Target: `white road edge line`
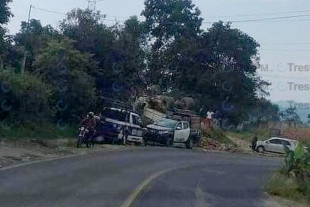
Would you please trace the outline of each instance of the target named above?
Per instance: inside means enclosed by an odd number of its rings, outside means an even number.
[[[162,175],[172,171],[180,169],[185,168],[191,167],[191,165],[184,165],[186,166],[181,166],[168,169],[161,171],[157,173],[153,174],[147,178],[136,188],[134,190],[129,196],[122,204],[120,207],[131,207],[131,206],[136,199],[143,190],[154,180]]]

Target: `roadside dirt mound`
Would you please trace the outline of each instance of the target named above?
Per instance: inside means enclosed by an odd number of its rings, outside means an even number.
[[[36,139],[22,140],[18,139],[14,140],[10,140],[2,139],[0,142],[0,169],[6,167],[13,165],[34,161],[60,157],[77,154],[84,154],[98,150],[111,150],[120,148],[122,146],[114,145],[96,145],[94,149],[87,149],[86,147],[80,148],[75,148],[76,139],[69,139],[47,140],[40,140]]]
[[[208,150],[217,150],[224,151],[237,152],[238,150],[233,144],[223,143],[221,143],[217,141],[210,138],[204,137],[202,137],[200,142],[198,146],[200,148]]]
[[[228,136],[228,137],[231,141],[235,143],[240,151],[248,153],[252,153],[253,152],[251,148],[249,147],[250,143],[250,142],[243,140],[239,138],[233,137]]]

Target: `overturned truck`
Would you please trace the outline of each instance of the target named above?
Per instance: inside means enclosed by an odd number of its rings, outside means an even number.
[[[192,109],[195,103],[192,97],[185,97],[180,100],[174,101],[173,98],[165,96],[157,96],[151,97],[145,96],[139,98],[135,105],[137,110],[140,111],[141,116],[144,126],[151,124],[161,119],[170,119],[178,121],[187,121],[190,125],[190,135],[195,144],[199,143],[201,138],[201,118],[197,115],[195,113]]]

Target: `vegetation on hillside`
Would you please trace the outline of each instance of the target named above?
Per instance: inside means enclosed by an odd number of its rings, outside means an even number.
[[[12,16],[8,4],[11,0],[1,1],[0,22],[0,80],[2,84],[0,102],[4,103],[0,112],[0,119],[13,127],[35,125],[55,126],[59,122],[73,126],[79,121],[80,116],[91,110],[99,113],[106,101],[118,100],[130,104],[139,96],[147,92],[147,88],[158,88],[157,93],[163,93],[177,98],[187,96],[195,98],[195,111],[204,115],[207,110],[219,110],[228,124],[237,124],[246,121],[259,125],[269,120],[278,120],[279,109],[264,97],[269,93],[264,90],[269,83],[260,79],[257,73],[257,65],[259,65],[259,43],[244,32],[220,21],[215,23],[207,30],[202,30],[201,25],[203,20],[199,8],[190,1],[160,0],[146,0],[142,14],[146,21],[139,21],[135,15],[129,18],[122,24],[117,23],[108,27],[104,22],[106,16],[99,13],[77,8],[70,11],[60,24],[58,30],[49,25],[44,26],[36,19],[21,23],[20,31],[14,35],[8,35],[5,26]],[[1,135],[6,127],[1,127]],[[4,108],[12,105],[12,109]]]

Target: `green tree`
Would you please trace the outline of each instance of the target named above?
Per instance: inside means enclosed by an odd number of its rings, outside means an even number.
[[[37,57],[35,62],[36,74],[40,77],[53,88],[53,97],[50,103],[51,106],[57,110],[56,118],[65,120],[73,124],[81,114],[87,113],[87,111],[92,110],[96,107],[97,101],[95,82],[93,78],[89,74],[91,70],[96,70],[96,63],[91,59],[91,55],[87,53],[83,53],[75,49],[73,45],[73,41],[67,38],[60,40],[52,40],[47,43],[47,45]]]
[[[103,24],[104,16],[100,14],[100,12],[94,14],[88,10],[75,9],[71,11],[66,19],[61,22],[61,29],[63,34],[76,41],[74,44],[77,49],[83,52],[87,52],[93,54],[92,59],[98,63],[98,70],[93,70],[91,75],[96,79],[96,85],[98,90],[103,96],[126,100],[130,92],[141,85],[139,73],[144,69],[144,52],[141,47],[145,41],[145,31],[143,23],[139,22],[135,16],[127,20],[123,28],[116,24],[110,27]],[[117,87],[117,90],[112,89]]]
[[[210,29],[194,39],[188,40],[179,39],[178,41],[174,41],[164,52],[158,53],[157,57],[160,63],[164,63],[175,70],[171,78],[173,87],[179,90],[183,96],[188,95],[194,97],[198,104],[197,109],[203,108],[222,111],[222,114],[227,117],[236,124],[244,120],[248,119],[249,111],[256,107],[258,99],[258,90],[263,90],[263,85],[269,83],[263,81],[258,77],[256,72],[257,68],[255,65],[259,59],[257,52],[259,45],[254,39],[241,31],[237,29],[232,29],[230,24],[224,25],[221,21],[213,25]],[[159,68],[166,68],[158,64],[158,68],[154,70],[160,75],[163,70]]]
[[[118,34],[119,38],[116,42],[115,47],[122,58],[118,61],[116,65],[119,72],[116,81],[121,81],[125,88],[125,90],[130,92],[134,95],[133,91],[138,91],[141,89],[146,88],[145,82],[143,80],[143,71],[145,71],[146,66],[144,61],[145,61],[146,52],[143,47],[146,41],[146,36],[145,23],[139,22],[136,16],[134,16],[125,21],[124,28],[120,29]],[[125,95],[126,98],[135,98]]]
[[[279,114],[282,120],[289,123],[290,127],[291,126],[293,125],[295,128],[296,126],[296,125],[301,123],[301,121],[300,117],[296,112],[296,108],[295,108],[289,107],[291,108],[288,108],[284,111],[279,112]]]
[[[7,49],[9,45],[8,38],[6,35],[7,30],[4,26],[9,20],[13,16],[8,5],[13,0],[1,0],[0,3],[0,68],[4,67],[3,66],[3,60],[6,55],[6,49]]]
[[[47,41],[51,40],[49,39],[54,39],[59,37],[60,35],[52,26],[48,25],[43,27],[40,22],[39,20],[31,19],[29,23],[29,26],[27,22],[22,22],[20,32],[15,35],[14,38],[15,45],[14,48],[19,51],[27,51],[26,63],[25,67],[27,71],[33,72],[34,68],[33,69],[33,64],[37,55],[38,55],[43,48],[47,46]]]
[[[9,6],[7,5],[13,1],[11,0],[1,0],[0,3],[0,25],[6,24],[13,15],[11,12]]]
[[[158,42],[153,45],[162,45],[164,40],[168,40],[171,38],[179,39],[180,38],[187,38],[194,37],[201,32],[200,27],[203,19],[200,17],[201,11],[193,4],[191,0],[146,0],[144,4],[145,4],[145,8],[142,12],[142,14],[146,19],[146,25],[152,36],[157,37]]]
[[[188,55],[189,52],[195,43],[199,35],[202,31],[200,27],[203,19],[200,16],[201,12],[191,1],[187,0],[186,1],[180,0],[170,0],[166,1],[162,0],[145,0],[145,8],[142,12],[146,19],[145,23],[150,35],[150,39],[154,41],[148,60],[149,85],[159,85],[162,91],[166,92],[173,91],[175,92],[177,79],[181,74],[176,71],[179,65],[179,59],[182,59],[184,55]]]
[[[250,118],[250,120],[249,121],[257,127],[267,126],[268,121],[275,121],[275,122],[280,120],[279,113],[279,107],[275,104],[272,103],[268,100],[264,98],[260,98],[256,103],[256,106],[249,112]]]

